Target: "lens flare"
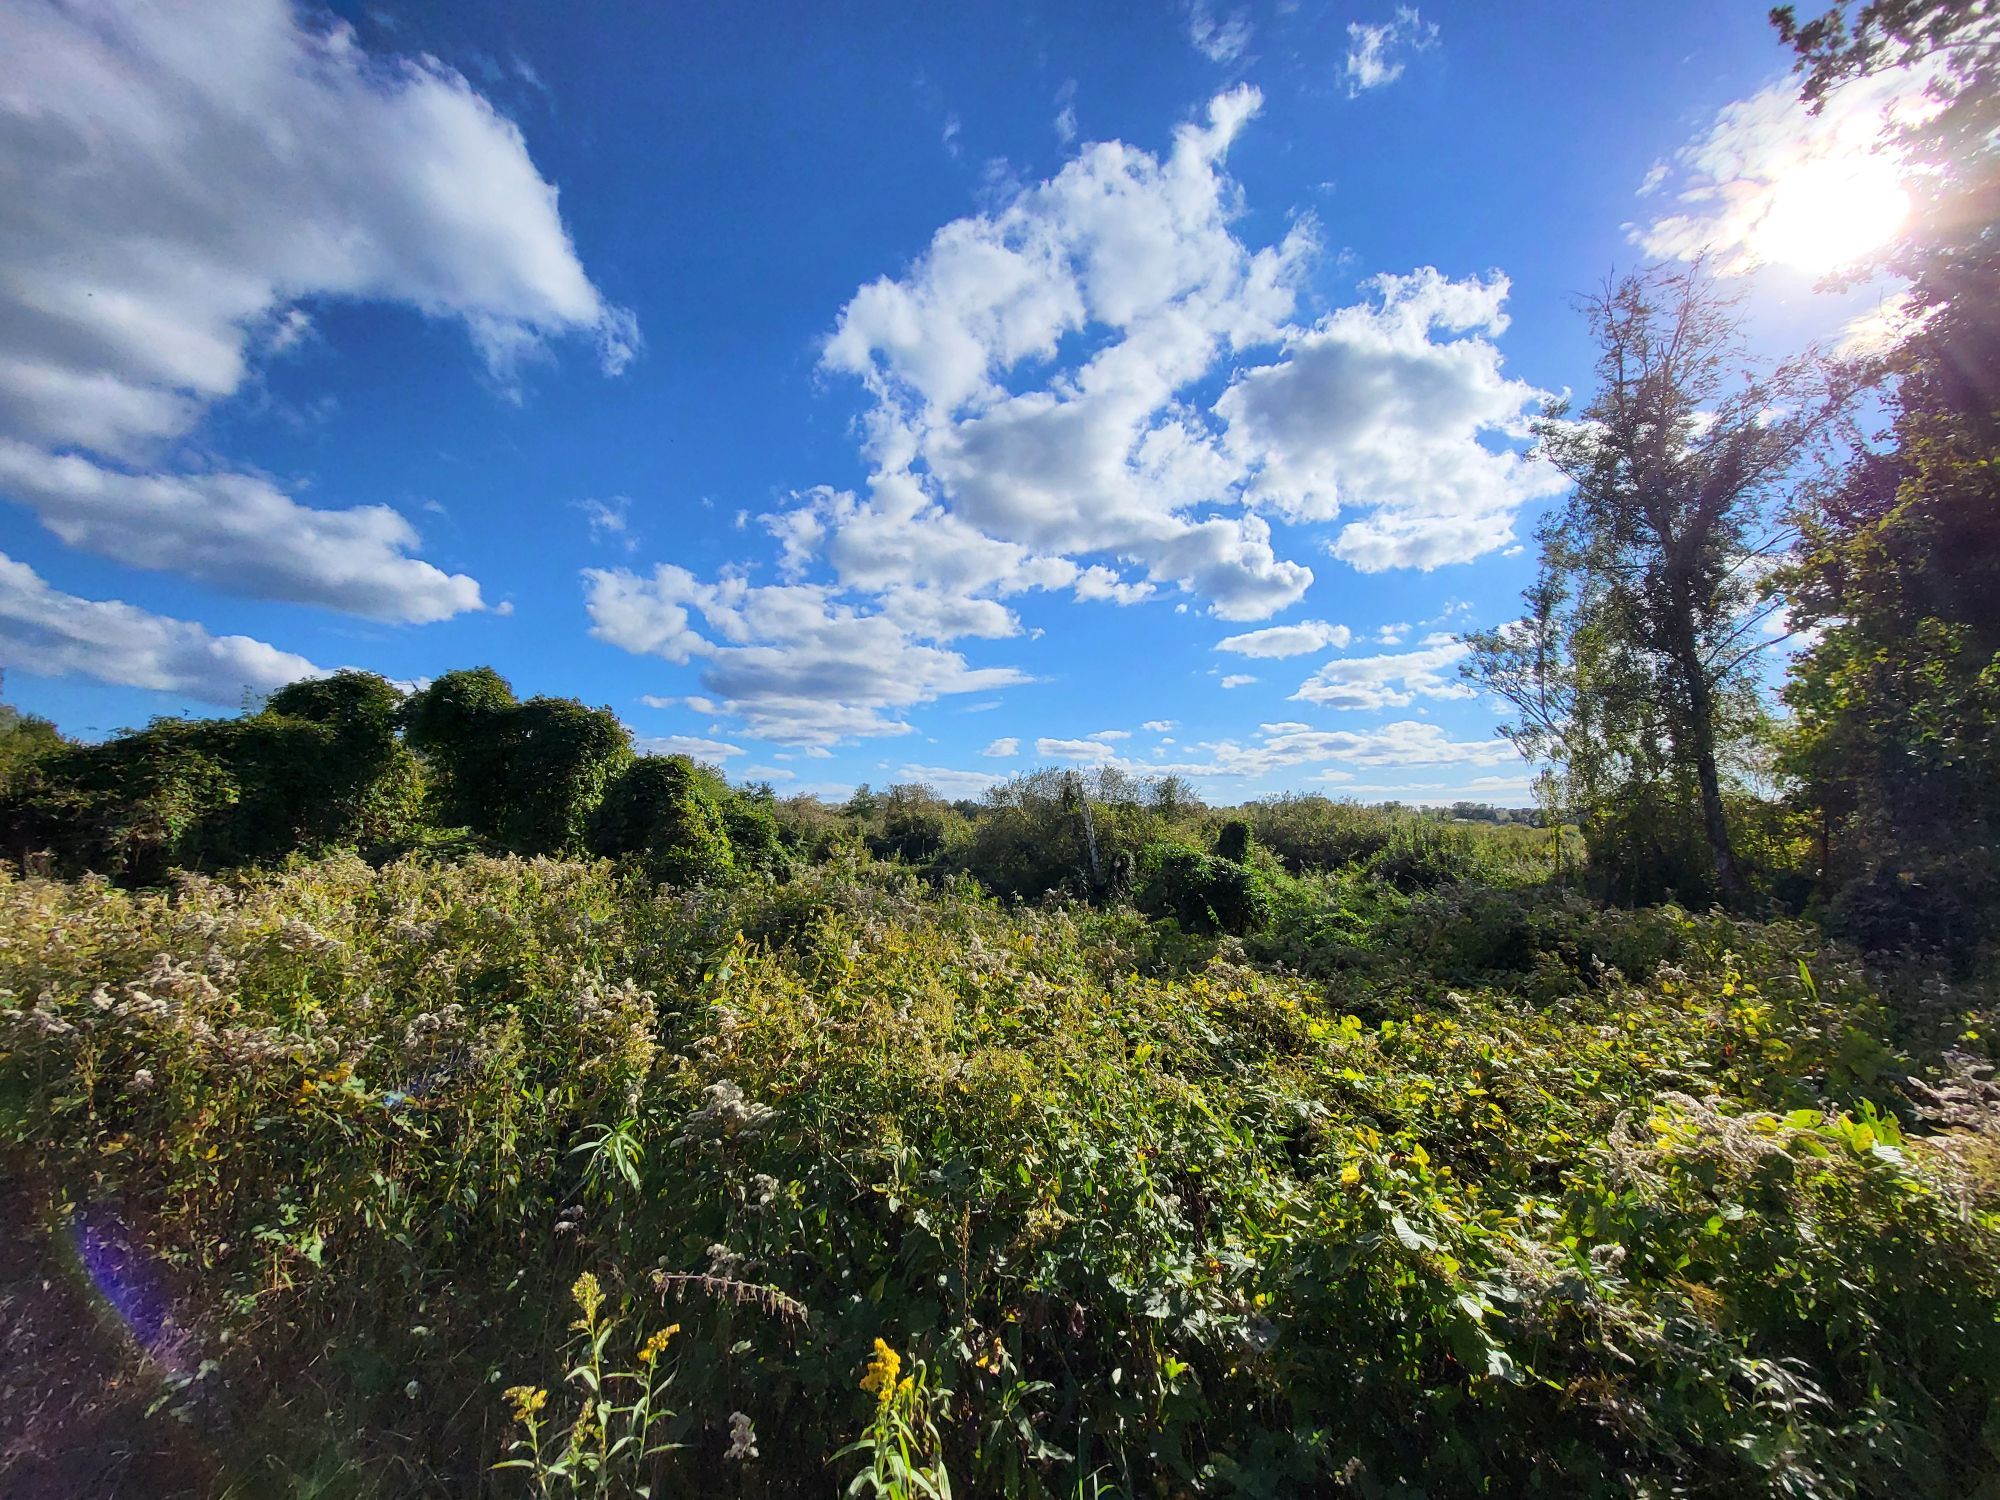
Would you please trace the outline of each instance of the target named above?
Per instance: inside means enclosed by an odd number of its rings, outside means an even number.
[[[115,1213],[104,1204],[82,1207],[69,1224],[71,1244],[77,1263],[105,1309],[114,1314],[137,1344],[156,1360],[172,1368],[178,1366],[186,1333],[174,1321],[171,1301],[161,1273]]]

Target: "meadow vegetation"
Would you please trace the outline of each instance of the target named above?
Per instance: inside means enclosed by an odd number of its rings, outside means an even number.
[[[904,1494],[1941,1494],[1974,1489],[2000,1463],[2000,1091],[1991,1084],[1988,992],[1933,967],[1874,973],[1808,923],[1606,905],[1548,879],[1551,834],[1284,800],[1230,816],[1101,804],[1099,866],[1130,864],[1131,894],[1082,899],[1055,879],[1078,808],[1053,798],[1039,840],[986,835],[1041,899],[997,898],[970,875],[988,818],[950,829],[926,861],[868,854],[917,824],[907,789],[778,842],[824,854],[704,882],[657,882],[659,860],[327,855],[149,887],[30,877],[0,885],[0,1098],[11,1168],[54,1224],[113,1224],[180,1312],[153,1352],[154,1397],[218,1454],[216,1492],[351,1494]],[[1346,858],[1320,865],[1305,845],[1340,838]],[[989,821],[1030,818],[1018,791]]]

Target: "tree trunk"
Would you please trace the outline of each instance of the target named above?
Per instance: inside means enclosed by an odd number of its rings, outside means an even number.
[[[1718,886],[1726,900],[1735,905],[1748,897],[1748,885],[1735,858],[1723,806],[1715,748],[1714,703],[1711,687],[1701,669],[1699,656],[1691,641],[1683,641],[1674,654],[1689,710],[1689,732],[1693,741],[1691,747],[1700,790],[1704,831],[1710,850]]]

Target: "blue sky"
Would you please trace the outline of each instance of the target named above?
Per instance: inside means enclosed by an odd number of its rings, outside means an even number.
[[[223,711],[300,673],[355,665],[407,681],[490,662],[517,687],[611,706],[646,747],[687,750],[789,793],[920,778],[955,796],[1036,764],[1176,768],[1223,801],[1294,787],[1369,798],[1525,800],[1525,770],[1494,733],[1498,710],[1459,684],[1452,633],[1508,620],[1533,569],[1533,525],[1557,490],[1522,450],[1545,395],[1588,386],[1592,353],[1573,299],[1614,271],[1705,249],[1742,288],[1755,341],[1773,354],[1840,333],[1881,291],[1815,292],[1816,256],[1885,185],[1836,174],[1890,96],[1878,89],[1810,122],[1795,107],[1762,5],[1270,5],[297,6],[240,0],[171,13],[145,6],[19,0],[0,12],[0,175],[15,223],[0,231],[0,636],[8,699],[89,737],[163,713]]]

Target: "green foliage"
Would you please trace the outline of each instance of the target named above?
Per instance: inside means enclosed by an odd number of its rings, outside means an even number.
[[[730,843],[733,862],[741,869],[773,874],[784,874],[794,864],[794,852],[787,842],[775,800],[767,787],[754,793],[725,787],[724,823]]]
[[[1145,846],[1139,853],[1134,899],[1138,909],[1151,915],[1173,917],[1187,932],[1242,934],[1262,926],[1269,916],[1269,900],[1255,872],[1239,863],[1183,845],[1162,841]]]
[[[506,812],[508,721],[517,704],[511,685],[490,667],[445,672],[411,697],[402,714],[407,744],[427,761],[438,823],[445,826],[463,826],[494,837]]]
[[[77,745],[38,759],[0,808],[16,851],[47,851],[61,871],[91,870],[133,883],[158,882],[175,869],[213,869],[342,847],[377,848],[408,837],[420,818],[420,774],[416,761],[395,737],[399,695],[392,685],[370,673],[346,672],[283,689],[259,712],[231,720],[164,720],[97,745]]]
[[[1627,805],[1600,823],[1592,857],[1620,881],[1651,883],[1651,871],[1625,876],[1617,862],[1648,856],[1604,837],[1633,829],[1634,804],[1672,798],[1704,843],[1715,894],[1736,903],[1751,897],[1751,879],[1738,858],[1728,815],[1728,792],[1748,771],[1764,730],[1758,661],[1770,638],[1761,627],[1778,609],[1761,582],[1778,559],[1788,494],[1819,467],[1853,397],[1852,377],[1811,357],[1750,373],[1736,304],[1700,266],[1647,271],[1612,282],[1585,304],[1597,349],[1599,388],[1573,421],[1562,405],[1536,424],[1537,452],[1572,486],[1569,498],[1541,527],[1541,572],[1519,621],[1467,637],[1466,675],[1513,705],[1517,720],[1504,730],[1530,759],[1558,766],[1586,815],[1619,800]]]
[[[875,831],[866,839],[870,851],[879,857],[900,859],[913,864],[925,863],[943,853],[948,844],[963,840],[967,829],[966,821],[927,786],[916,784],[892,785],[875,799],[870,815]]]
[[[1963,964],[2000,929],[2000,750],[2000,366],[2000,241],[1991,231],[2000,187],[2000,61],[1986,4],[1870,0],[1800,22],[1790,5],[1772,13],[1783,39],[1797,50],[1803,97],[1815,107],[1844,82],[1903,67],[1927,68],[1929,109],[1897,122],[1895,146],[1914,185],[1911,222],[1884,248],[1879,266],[1906,287],[1909,333],[1871,367],[1890,428],[1854,456],[1840,482],[1802,508],[1803,543],[1786,578],[1795,622],[1818,629],[1785,690],[1795,721],[1783,748],[1802,803],[1817,815],[1833,916],[1864,944],[1932,945]]]
[[[48,852],[58,869],[68,873],[91,872],[138,883],[162,881],[172,869],[201,865],[215,824],[235,805],[239,789],[223,758],[216,727],[201,722],[163,719],[142,731],[96,745],[73,745],[41,758],[8,796],[5,815],[10,845],[21,852]]]
[[[431,766],[436,819],[443,826],[464,826],[498,848],[527,855],[581,853],[588,847],[592,822],[611,780],[632,758],[629,735],[609,709],[590,709],[576,700],[541,697],[517,703],[509,683],[488,667],[444,674],[411,698],[403,716],[407,741]]]
[[[52,722],[38,716],[23,713],[11,705],[0,703],[0,797],[4,797],[40,760],[62,747],[66,741]]]
[[[557,855],[582,853],[587,847],[591,824],[612,778],[633,760],[629,734],[609,709],[590,709],[576,700],[538,697],[521,704],[508,715],[505,727],[505,778],[500,788],[494,831],[501,846],[515,853]]]
[[[1415,892],[1470,879],[1481,871],[1482,863],[1474,837],[1467,829],[1436,818],[1413,818],[1397,825],[1386,844],[1371,857],[1367,865],[1374,875],[1402,891]]]
[[[239,799],[226,829],[219,831],[212,862],[224,865],[281,858],[296,851],[319,853],[336,847],[375,848],[408,838],[420,818],[421,775],[415,759],[397,738],[403,695],[394,685],[373,674],[343,670],[330,676],[293,683],[271,695],[260,713],[212,725],[238,787]]]
[[[507,1449],[512,1456],[493,1465],[494,1470],[524,1470],[537,1495],[646,1496],[673,1445],[658,1440],[655,1430],[666,1427],[675,1415],[664,1403],[672,1378],[666,1353],[681,1325],[671,1323],[634,1345],[629,1358],[636,1368],[613,1369],[608,1355],[612,1340],[626,1330],[623,1318],[605,1310],[604,1294],[596,1276],[586,1271],[574,1282],[570,1293],[580,1315],[571,1323],[573,1362],[566,1383],[574,1387],[578,1404],[573,1417],[559,1411],[546,1416],[550,1392],[544,1387],[514,1386],[503,1394],[519,1432]]]
[[[765,806],[776,828],[783,849],[795,860],[811,864],[823,864],[841,857],[858,854],[861,844],[855,825],[844,813],[810,795],[801,794],[780,801],[775,800]]]
[[[1456,883],[1408,897],[1354,871],[1296,879],[1255,869],[1278,909],[1246,939],[1183,937],[1171,963],[1143,974],[1174,928],[1115,910],[1008,908],[970,889],[828,869],[720,890],[654,890],[605,865],[472,858],[451,866],[338,859],[151,892],[29,879],[0,884],[0,1148],[17,1179],[128,1219],[186,1298],[187,1357],[215,1360],[229,1406],[187,1410],[226,1471],[349,1434],[343,1471],[374,1494],[470,1492],[495,1462],[502,1491],[792,1494],[848,1481],[1014,1495],[1323,1493],[1969,1495],[2000,1459],[1989,1423],[2000,1388],[2000,1135],[1989,1086],[1899,1055],[1872,981],[1807,929]],[[1356,939],[1331,985],[1246,961],[1310,907]],[[881,1341],[900,1358],[890,1402],[858,1385]],[[1950,1025],[1955,1045],[1984,1050],[1993,1017],[1976,1011]],[[573,1284],[588,1269],[603,1295],[579,1331]]]
[[[686,886],[727,883],[737,873],[726,811],[731,796],[719,777],[684,756],[645,756],[632,761],[610,785],[599,810],[592,845],[595,853],[612,856],[637,855],[651,879]]]
[[[1293,874],[1315,869],[1329,870],[1367,859],[1388,844],[1398,820],[1394,813],[1313,794],[1283,794],[1251,803],[1241,810],[1259,843],[1273,852]]]
[[[1241,819],[1230,819],[1222,824],[1217,833],[1215,851],[1219,858],[1240,863],[1249,857],[1252,836],[1249,824]]]

